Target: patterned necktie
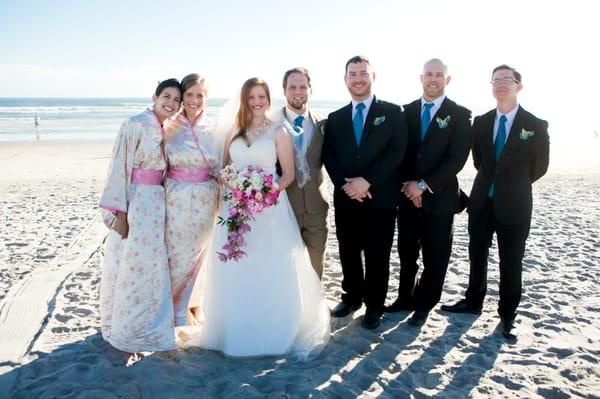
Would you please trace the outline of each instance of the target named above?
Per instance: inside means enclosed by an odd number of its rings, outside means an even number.
[[[294,131],[299,134],[294,136],[294,140],[298,148],[301,148],[303,143],[304,133],[302,129],[302,125],[304,118],[301,114],[300,116],[296,117],[294,121],[294,127],[293,125]]]
[[[355,108],[356,111],[353,120],[353,127],[357,145],[360,145],[361,137],[362,137],[363,125],[364,118],[363,117],[363,112],[362,112],[365,107],[366,106],[362,103],[358,103]]]
[[[505,145],[506,139],[506,128],[505,124],[507,120],[506,115],[501,115],[499,121],[498,130],[496,134],[496,138],[494,143],[495,145],[495,155],[496,161],[497,163],[503,151]],[[492,198],[494,194],[494,183],[492,183],[488,192],[488,197]]]
[[[425,103],[423,106],[424,109],[421,118],[421,138],[423,139],[425,136],[427,132],[428,127],[431,121],[431,115],[430,111],[434,104],[435,103]]]

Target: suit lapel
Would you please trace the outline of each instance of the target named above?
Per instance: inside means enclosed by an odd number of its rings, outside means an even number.
[[[517,143],[518,137],[518,131],[523,124],[522,120],[524,115],[520,106],[519,106],[513,122],[509,134],[502,152],[498,161],[498,164],[502,162],[502,161],[506,156],[506,154],[512,152],[514,147],[519,143]]]
[[[352,101],[340,111],[340,116],[341,128],[343,132],[349,132],[345,134],[350,134],[352,138],[349,138],[356,147],[358,147],[355,136],[353,128],[352,115]]]
[[[490,112],[486,115],[482,116],[482,129],[483,133],[481,141],[482,156],[490,157],[495,164],[495,155],[494,136],[494,132],[495,110]],[[484,155],[483,151],[488,152]]]
[[[441,129],[437,123],[436,118],[445,119],[448,115],[449,101],[447,97],[446,97],[437,111],[433,116],[426,133],[422,140],[423,143],[429,140],[431,136],[438,133]],[[419,113],[419,127],[421,124],[420,111]]]
[[[369,134],[372,130],[374,120],[379,111],[379,105],[375,96],[374,96],[366,118],[361,138],[361,143],[363,143],[367,138]]]
[[[323,138],[322,137],[321,131],[320,131],[318,122],[314,116],[309,109],[308,115],[312,122],[314,127],[312,136],[310,142],[308,143],[307,150],[307,155],[312,153],[312,152],[317,145],[317,143],[322,142]]]

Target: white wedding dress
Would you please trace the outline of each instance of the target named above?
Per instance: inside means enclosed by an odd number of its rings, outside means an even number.
[[[251,231],[245,234],[246,245],[243,249],[247,255],[238,261],[221,262],[216,255],[226,242],[227,228],[218,224],[207,264],[201,270],[198,283],[201,294],[201,322],[196,332],[185,337],[182,347],[196,346],[221,351],[226,355],[240,357],[290,354],[299,360],[307,360],[317,356],[329,340],[330,332],[329,311],[322,292],[320,280],[311,265],[308,253],[301,237],[295,217],[285,192],[281,192],[277,205],[266,209],[251,222]],[[249,146],[241,137],[232,142],[229,152],[232,163],[238,171],[250,165],[259,166],[274,174],[277,159],[274,137],[278,126],[273,126]],[[227,205],[221,202],[220,215],[226,217]]]

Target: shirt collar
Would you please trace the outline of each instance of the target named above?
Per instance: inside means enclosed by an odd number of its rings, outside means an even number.
[[[352,100],[352,106],[353,112],[356,108],[356,106],[358,103],[362,103],[365,105],[365,109],[368,110],[370,107],[374,97],[374,95],[370,95],[367,99],[364,100],[359,102],[359,101]]]
[[[289,120],[293,122],[298,116],[303,116],[304,120],[305,120],[309,117],[308,108],[309,107],[306,107],[305,112],[301,114],[298,114],[291,109],[289,108],[291,107],[287,106],[285,107],[286,115],[287,115]]]
[[[421,106],[422,108],[425,103],[432,103],[435,105],[432,107],[437,108],[439,108],[446,97],[447,96],[443,95],[437,98],[432,101],[426,101],[422,96],[421,101]]]
[[[512,110],[505,114],[503,114],[498,110],[500,109],[496,109],[496,118],[495,116],[496,121],[499,120],[499,119],[501,115],[505,115],[507,119],[507,121],[511,123],[511,124],[515,117],[519,107],[519,106],[518,102],[515,107]]]

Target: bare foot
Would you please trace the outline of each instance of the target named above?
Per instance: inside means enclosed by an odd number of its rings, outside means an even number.
[[[200,318],[200,308],[201,307],[197,306],[188,309],[188,314],[187,316],[189,325],[195,325],[199,324]]]

